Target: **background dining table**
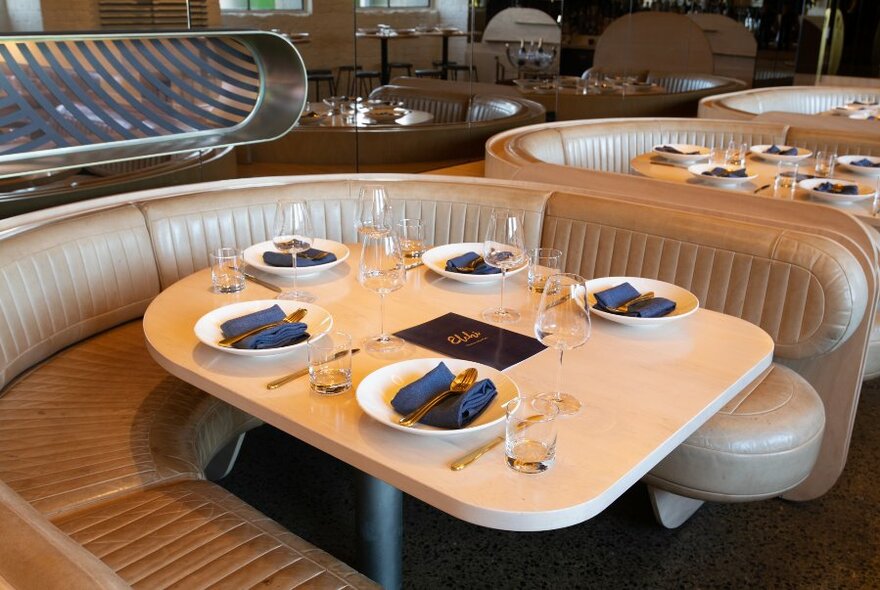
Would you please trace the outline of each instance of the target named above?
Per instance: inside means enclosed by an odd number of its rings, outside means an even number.
[[[459,29],[448,29],[444,28],[425,31],[411,30],[399,31],[392,29],[385,31],[369,31],[363,30],[356,33],[356,38],[380,40],[380,85],[386,85],[390,83],[390,76],[388,42],[392,40],[414,39],[422,37],[438,37],[442,38],[440,66],[444,80],[448,78],[449,54],[449,38],[454,37],[463,37],[469,34]]]
[[[381,358],[361,352],[353,358],[353,390],[331,398],[311,393],[307,376],[270,391],[265,384],[306,365],[305,346],[274,356],[255,358],[224,353],[200,343],[192,328],[198,319],[212,310],[241,301],[271,299],[277,294],[255,283],[236,294],[214,294],[208,268],[190,275],[164,290],[150,305],[143,322],[148,348],[159,364],[174,375],[355,467],[358,471],[358,541],[360,569],[389,589],[401,586],[402,491],[463,520],[487,527],[516,531],[534,531],[560,528],[579,523],[599,514],[771,364],[774,341],[763,330],[743,320],[704,309],[682,319],[652,328],[631,327],[593,317],[591,340],[566,354],[564,387],[584,404],[580,414],[560,419],[556,465],[542,475],[524,475],[507,468],[502,448],[497,448],[463,471],[451,471],[449,463],[503,432],[503,423],[479,432],[449,432],[449,436],[433,437],[397,430],[365,414],[354,395],[365,376],[398,360],[441,356],[410,343],[397,355]],[[499,284],[480,286],[450,280],[422,266],[407,272],[406,286],[386,297],[386,327],[395,332],[453,312],[476,319],[483,309],[498,304]],[[316,303],[332,313],[334,328],[350,333],[356,346],[379,331],[379,297],[357,283],[359,246],[353,245],[349,259],[331,269],[299,278],[299,287],[316,295]],[[517,384],[521,395],[546,392],[557,371],[557,352],[547,349],[503,371]],[[539,297],[526,289],[526,272],[508,277],[504,303],[521,311],[522,320],[505,328],[531,337]],[[274,283],[289,285],[291,280],[264,273],[260,277]]]

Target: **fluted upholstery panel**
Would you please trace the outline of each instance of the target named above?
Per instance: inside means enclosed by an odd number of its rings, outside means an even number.
[[[61,352],[11,384],[0,399],[0,478],[42,513],[52,516],[151,485],[181,478],[200,478],[207,462],[225,443],[261,422],[167,374],[150,357],[145,346],[141,321],[135,321],[102,333]]]
[[[703,75],[692,73],[673,73],[652,71],[648,73],[646,81],[657,84],[663,87],[667,93],[678,93],[695,91],[721,87],[726,85],[727,80],[715,76]]]
[[[467,94],[436,92],[426,93],[424,90],[398,86],[388,85],[377,88],[370,94],[370,98],[393,101],[400,101],[408,108],[429,112],[434,116],[433,123],[453,123],[466,121],[470,99]]]
[[[355,220],[359,188],[370,181],[280,184],[245,190],[223,190],[142,203],[153,238],[162,287],[209,265],[209,252],[221,246],[245,247],[271,238],[272,218],[276,201],[283,198],[308,200],[316,236],[350,243],[356,241]],[[476,187],[458,182],[384,182],[393,205],[396,217],[419,217],[426,224],[426,238],[435,245],[461,241],[482,241],[492,207],[512,207],[523,211],[527,244],[537,245],[540,240],[544,202],[547,196],[543,191],[485,185]]]
[[[189,481],[175,483],[140,492],[55,520],[58,527],[113,569],[134,588],[176,588],[190,590],[213,588],[257,588],[319,590],[358,588],[378,589],[379,586],[339,561],[292,534],[218,486],[206,482]]]
[[[880,101],[880,93],[877,89],[864,87],[835,87],[796,86],[792,87],[754,89],[722,94],[704,99],[700,102],[699,117],[748,119],[755,115],[773,111],[807,114],[816,114],[853,101]]]
[[[840,155],[856,154],[861,155],[880,155],[880,134],[846,134],[838,132],[791,126],[786,139],[787,145],[799,146],[807,148],[814,152],[821,150],[830,150]]]
[[[0,236],[0,317],[0,388],[16,375],[60,349],[107,328],[141,316],[152,298],[159,292],[159,283],[150,241],[141,213],[133,206],[122,206],[109,211],[98,212]]]
[[[763,328],[775,339],[777,357],[792,359],[815,357],[833,350],[854,332],[866,311],[867,287],[857,261],[842,246],[825,238],[781,229],[731,221],[707,215],[679,212],[646,206],[634,215],[632,205],[580,198],[572,195],[555,194],[549,201],[541,245],[559,248],[565,253],[564,268],[588,278],[608,276],[640,276],[672,282],[695,293],[703,307],[743,318]]]
[[[525,107],[520,103],[497,96],[487,96],[475,95],[471,101],[467,114],[467,121],[471,122],[488,121],[514,116],[525,110]]]

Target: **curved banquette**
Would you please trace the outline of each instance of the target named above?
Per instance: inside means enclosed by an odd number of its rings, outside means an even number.
[[[759,215],[737,219],[660,204],[634,204],[593,191],[484,179],[391,175],[351,175],[254,179],[210,183],[120,195],[0,220],[0,306],[8,329],[0,333],[0,413],[0,510],[14,516],[34,543],[11,549],[0,563],[0,574],[15,587],[39,587],[31,572],[49,569],[59,576],[77,575],[118,585],[205,587],[212,584],[232,586],[375,587],[366,578],[296,537],[206,479],[204,468],[213,454],[255,423],[252,419],[162,372],[146,353],[139,319],[152,298],[177,279],[208,265],[208,253],[219,245],[244,247],[268,238],[273,205],[280,197],[307,199],[318,234],[341,241],[356,240],[353,219],[360,184],[386,182],[398,215],[421,216],[433,244],[480,240],[492,207],[513,204],[524,211],[527,244],[559,247],[565,254],[565,269],[587,277],[634,274],[675,282],[695,292],[706,307],[745,318],[764,327],[776,340],[779,363],[649,475],[649,483],[667,493],[712,500],[747,500],[780,495],[804,499],[820,496],[834,483],[844,464],[856,397],[852,390],[811,386],[812,370],[836,370],[838,355],[854,347],[864,349],[862,323],[872,314],[877,278],[866,273],[855,249],[840,235],[790,227]],[[719,455],[736,456],[735,462],[717,462]]]
[[[299,126],[278,140],[246,147],[249,161],[258,162],[283,162],[306,165],[329,171],[351,171],[355,166],[362,171],[394,171],[417,172],[481,158],[484,143],[489,137],[504,130],[545,121],[545,111],[541,105],[526,99],[504,95],[474,94],[463,90],[449,91],[389,85],[380,87],[373,91],[370,98],[401,101],[409,108],[429,112],[434,116],[433,123],[406,126],[386,125],[371,127],[339,127]]]
[[[700,100],[699,113],[700,118],[748,120],[768,112],[782,112],[814,115],[855,101],[872,102],[880,101],[880,89],[861,86],[845,87],[827,86],[792,86],[752,89],[720,94]]]

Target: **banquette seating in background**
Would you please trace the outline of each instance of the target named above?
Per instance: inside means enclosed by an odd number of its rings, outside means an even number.
[[[700,118],[749,120],[768,112],[781,112],[814,115],[854,101],[877,102],[880,98],[880,89],[862,86],[845,87],[823,86],[791,86],[753,89],[725,93],[700,100],[699,113]]]
[[[350,568],[304,542],[204,478],[210,459],[255,421],[164,373],[147,357],[139,320],[150,299],[177,279],[208,265],[208,252],[221,245],[243,247],[269,238],[271,211],[279,197],[308,200],[318,235],[345,241],[356,240],[353,221],[359,185],[381,181],[387,185],[398,216],[421,216],[433,244],[480,240],[492,206],[512,206],[524,211],[527,244],[559,247],[565,254],[565,269],[585,276],[640,275],[674,282],[696,292],[705,307],[743,317],[764,327],[777,341],[779,364],[730,404],[648,476],[653,488],[700,499],[748,500],[781,495],[804,499],[820,496],[834,482],[843,464],[855,398],[846,388],[816,391],[799,373],[837,369],[839,350],[864,348],[862,324],[872,311],[877,279],[847,234],[794,229],[759,215],[737,219],[660,204],[634,204],[593,191],[491,180],[421,176],[342,175],[240,180],[145,191],[44,210],[0,221],[0,303],[8,329],[0,334],[0,410],[5,418],[0,429],[0,512],[11,515],[0,526],[20,529],[15,539],[28,538],[26,546],[4,534],[0,574],[14,586],[35,587],[34,571],[72,578],[147,585],[175,582],[192,589],[218,583],[242,588],[258,584],[338,588],[375,586]],[[668,509],[670,496],[656,495],[660,517],[671,526],[685,517]],[[229,456],[211,467],[221,477]]]
[[[537,103],[521,98],[503,95],[473,94],[460,86],[455,92],[393,85],[378,88],[371,93],[370,98],[403,102],[406,107],[431,113],[434,117],[433,123],[406,126],[386,125],[371,127],[334,127],[300,126],[278,140],[247,147],[248,159],[255,162],[282,162],[306,165],[330,172],[351,170],[356,165],[360,171],[394,171],[417,172],[482,158],[484,141],[500,131],[545,121],[545,110]]]

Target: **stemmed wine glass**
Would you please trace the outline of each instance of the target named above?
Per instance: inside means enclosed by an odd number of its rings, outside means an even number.
[[[403,287],[405,282],[405,271],[402,253],[397,237],[391,232],[383,233],[376,232],[365,234],[359,268],[359,281],[364,287],[378,293],[380,298],[380,335],[368,339],[364,345],[369,352],[381,354],[396,351],[405,344],[401,338],[386,333],[384,321],[385,295]]]
[[[504,308],[504,288],[507,271],[524,263],[526,257],[522,225],[519,215],[515,211],[504,209],[492,210],[483,247],[483,259],[488,265],[499,268],[502,272],[500,304],[498,308],[490,308],[482,312],[483,319],[497,323],[511,323],[519,320],[520,315],[516,310]]]
[[[296,300],[308,302],[315,299],[313,295],[307,292],[297,290],[297,254],[310,249],[313,241],[313,229],[308,207],[304,201],[280,201],[277,205],[275,215],[273,233],[273,243],[279,251],[292,254],[293,280],[293,290],[284,290],[278,297],[279,299]]]
[[[555,401],[561,414],[572,414],[577,412],[582,405],[577,398],[562,391],[563,355],[565,351],[581,346],[588,341],[591,331],[590,316],[586,299],[586,290],[585,279],[578,275],[561,273],[548,277],[541,299],[535,322],[535,334],[540,342],[557,350],[559,357],[559,366],[556,378],[555,391],[538,397]]]
[[[378,185],[364,185],[359,192],[359,197],[356,224],[356,228],[360,236],[375,233],[386,233],[392,231],[392,208],[384,186]]]

